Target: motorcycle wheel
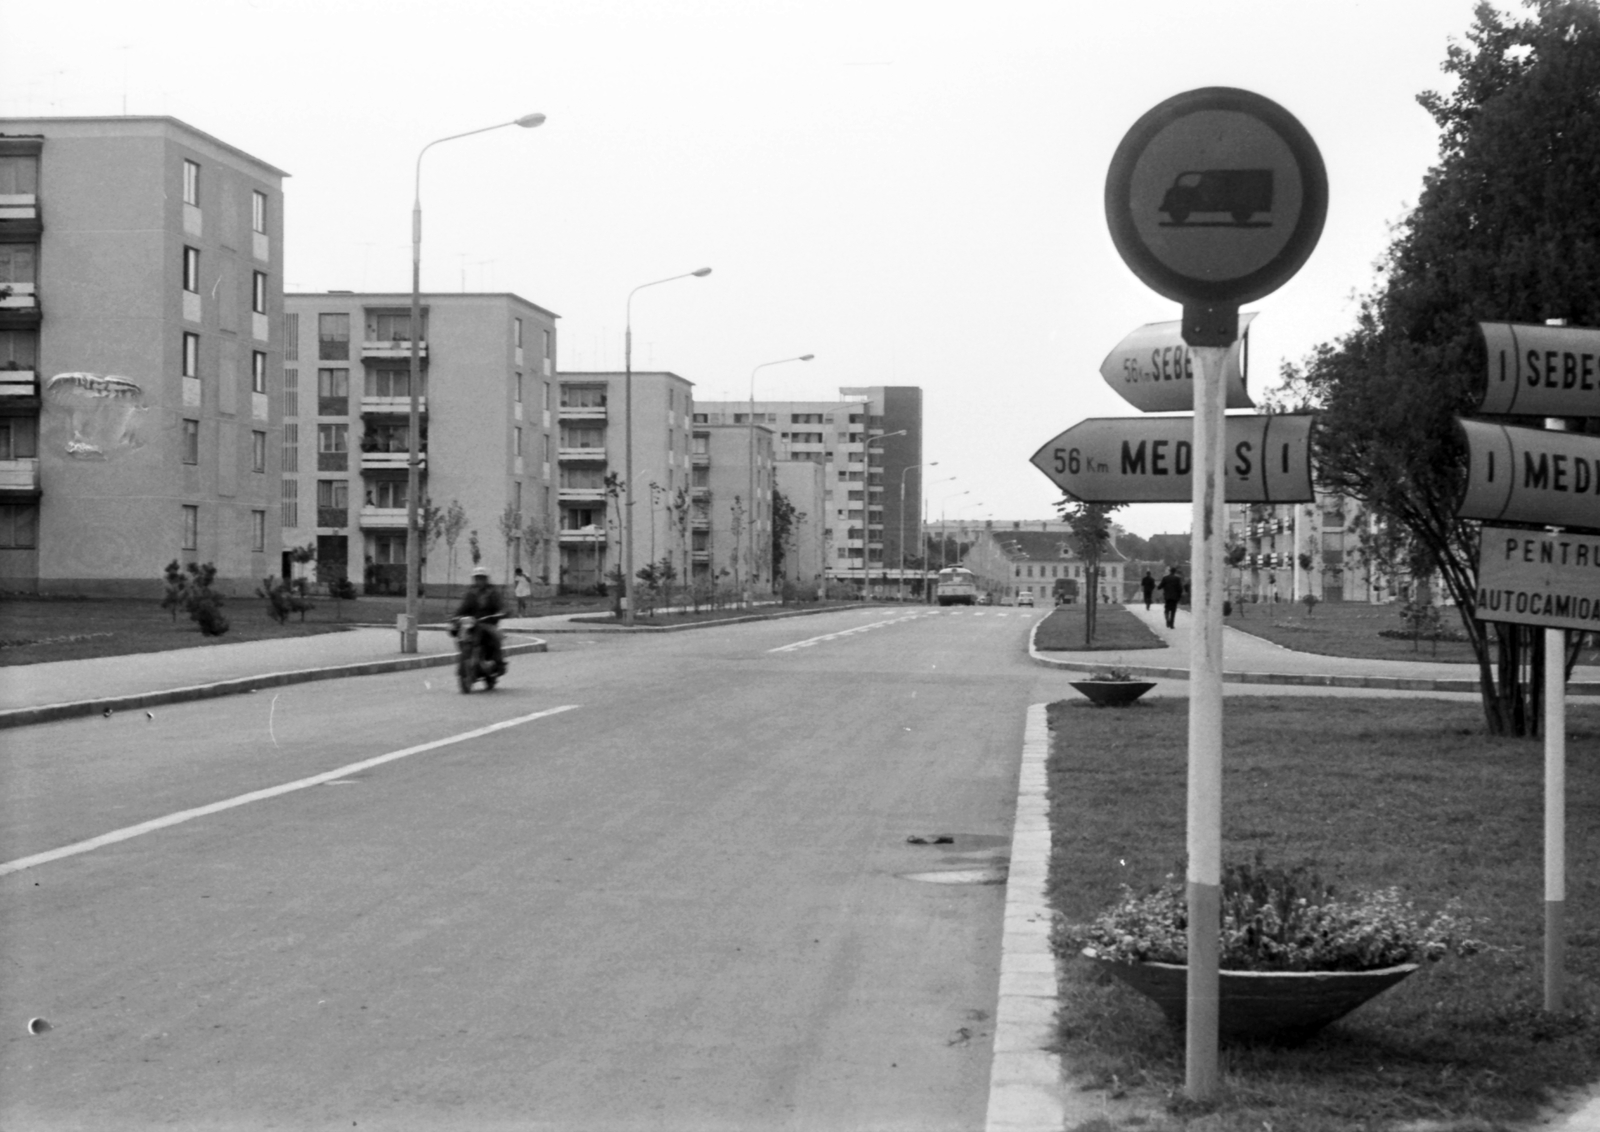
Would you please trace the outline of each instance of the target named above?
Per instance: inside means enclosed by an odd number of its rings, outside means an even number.
[[[463,655],[458,662],[458,682],[461,694],[470,694],[474,680],[475,664],[471,655]]]

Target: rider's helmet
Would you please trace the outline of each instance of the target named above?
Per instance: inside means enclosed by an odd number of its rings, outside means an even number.
[[[480,565],[473,568],[471,572],[471,577],[475,579],[481,577],[486,579],[490,576],[490,572],[488,568]]]

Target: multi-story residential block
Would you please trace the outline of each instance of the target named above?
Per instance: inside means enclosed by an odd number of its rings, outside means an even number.
[[[447,535],[424,547],[423,586],[465,582],[473,539],[497,580],[504,582],[519,564],[536,580],[554,580],[556,515],[554,447],[558,316],[512,293],[423,295],[420,332],[420,504],[446,512],[457,505],[465,521],[452,547]],[[295,293],[286,297],[281,496],[283,571],[289,573],[291,548],[314,544],[319,582],[345,577],[373,593],[404,593],[407,537],[411,338],[410,293]]]
[[[903,540],[905,558],[916,559],[921,541],[922,455],[922,391],[916,386],[841,387],[839,401],[789,402],[755,401],[753,423],[773,430],[778,460],[813,462],[823,467],[823,528],[828,554],[825,570],[827,577],[894,585],[898,582]],[[700,402],[696,419],[698,424],[749,425],[752,419],[749,401]],[[774,579],[770,556],[756,567],[757,585],[769,589]],[[758,517],[771,505],[757,495]],[[920,571],[907,570],[908,577],[920,577]]]
[[[281,369],[282,171],[171,117],[0,118],[0,586],[23,590],[140,595],[160,592],[166,562],[213,562],[221,588],[238,592],[276,569],[278,420],[273,406]]]
[[[827,534],[825,523],[825,466],[811,461],[780,460],[775,463],[776,485],[791,507],[789,535],[785,542],[784,558],[775,564],[778,580],[792,584],[804,591],[812,587],[821,588],[824,584],[824,571],[826,566]]]
[[[776,474],[773,431],[764,426],[702,424],[694,426],[692,455],[694,477],[692,484],[694,538],[691,577],[696,582],[728,583],[742,593],[770,587],[772,548],[771,507]],[[750,506],[751,443],[755,451],[755,507]]]
[[[1088,564],[1071,548],[1070,531],[1049,529],[1053,524],[1041,523],[1006,527],[987,525],[963,528],[962,535],[970,535],[970,545],[961,563],[978,575],[981,590],[1008,604],[1025,592],[1032,595],[1037,606],[1054,603],[1056,581],[1067,578],[1076,582],[1076,600],[1081,600],[1091,582],[1097,585],[1102,601],[1119,602],[1124,601],[1124,572],[1128,559],[1113,547],[1102,557],[1098,565],[1098,577],[1092,580]]]
[[[651,562],[669,561],[677,579],[690,577],[696,533],[691,515],[693,383],[671,372],[659,371],[632,373],[632,485],[626,484],[626,373],[605,371],[559,373],[559,580],[567,591],[587,591],[620,567],[628,497],[632,495],[635,573]]]
[[[1227,542],[1238,557],[1228,570],[1228,589],[1242,601],[1294,601],[1313,593],[1319,600],[1377,602],[1395,595],[1384,587],[1381,572],[1373,572],[1360,549],[1359,508],[1343,496],[1319,491],[1311,503],[1230,505],[1227,509]]]

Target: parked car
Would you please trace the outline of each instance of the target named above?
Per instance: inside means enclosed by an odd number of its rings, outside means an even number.
[[[1018,596],[1017,601],[1017,605],[1031,607],[1035,604],[1033,595],[1031,591],[1022,591]]]
[[[983,605],[988,605],[992,604],[992,596],[986,592],[980,594],[978,598],[978,604]]]

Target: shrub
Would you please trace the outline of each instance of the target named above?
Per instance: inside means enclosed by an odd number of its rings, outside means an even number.
[[[314,607],[302,578],[289,583],[280,578],[267,577],[263,581],[262,586],[255,591],[256,596],[264,598],[268,604],[268,615],[279,624],[285,623],[291,613],[299,612],[303,623],[305,612]]]
[[[191,619],[197,623],[202,634],[209,636],[219,636],[228,631],[230,623],[220,610],[225,600],[223,595],[214,591],[212,587],[216,574],[215,563],[196,564],[188,563],[186,569],[188,575],[184,591],[183,604]]]
[[[1342,896],[1304,864],[1288,868],[1266,865],[1260,852],[1253,862],[1225,864],[1222,878],[1219,968],[1256,971],[1343,971],[1376,969],[1405,963],[1436,961],[1448,954],[1473,955],[1485,945],[1464,935],[1475,923],[1461,915],[1454,901],[1436,913],[1421,912],[1394,887]],[[1102,958],[1125,962],[1159,962],[1183,965],[1187,962],[1187,902],[1185,885],[1170,875],[1159,887],[1140,895],[1124,884],[1122,899],[1081,930],[1058,926],[1054,943],[1059,954],[1086,947]]]

